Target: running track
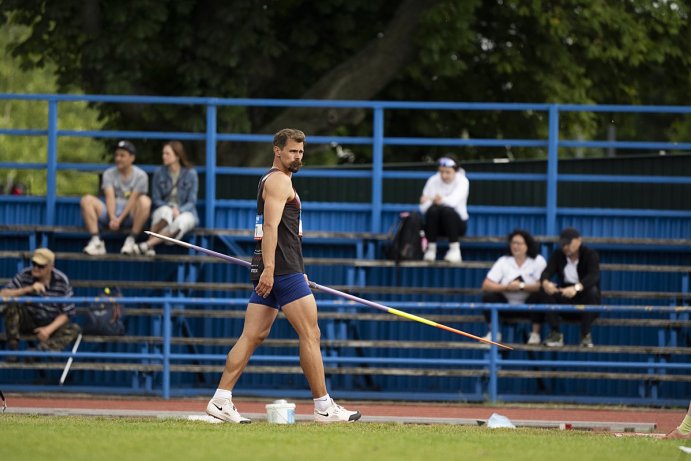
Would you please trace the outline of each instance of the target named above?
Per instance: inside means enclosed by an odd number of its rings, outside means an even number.
[[[560,407],[552,405],[548,407],[511,405],[503,406],[486,406],[446,403],[433,404],[427,403],[404,403],[348,402],[339,400],[346,408],[359,410],[363,414],[364,420],[402,422],[427,422],[468,424],[471,420],[486,420],[495,412],[507,417],[512,421],[539,421],[577,425],[588,422],[640,423],[655,423],[654,432],[664,434],[675,428],[683,418],[686,409],[614,408],[597,408],[564,406]],[[45,396],[35,397],[17,393],[7,395],[8,412],[17,413],[78,414],[108,414],[126,416],[179,416],[184,413],[202,415],[208,400],[199,398],[163,400],[155,397],[147,398],[127,398],[99,399],[88,396],[50,398]],[[254,400],[235,398],[234,402],[241,413],[256,418],[264,418],[266,413],[265,405],[272,402],[268,399]],[[296,420],[310,420],[313,408],[311,401],[296,400]]]

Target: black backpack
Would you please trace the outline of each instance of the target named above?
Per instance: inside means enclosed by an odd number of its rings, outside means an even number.
[[[102,336],[120,336],[125,334],[124,315],[122,306],[114,298],[122,296],[121,291],[116,286],[115,288],[105,287],[101,294],[102,298],[100,303],[89,308],[83,330],[84,334]]]
[[[418,212],[402,212],[398,223],[389,241],[386,251],[387,258],[396,262],[410,260],[421,260],[423,256],[422,235],[423,237],[423,218]]]

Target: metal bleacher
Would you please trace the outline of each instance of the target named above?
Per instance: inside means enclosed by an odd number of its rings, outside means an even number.
[[[155,394],[165,397],[206,393],[216,385],[227,349],[241,332],[243,311],[250,288],[245,269],[209,257],[162,245],[156,257],[127,257],[116,253],[123,236],[106,234],[109,255],[95,258],[81,254],[86,235],[80,226],[78,198],[58,195],[54,180],[61,170],[101,171],[106,165],[60,163],[57,140],[62,137],[181,139],[206,142],[203,176],[202,225],[186,238],[193,242],[233,256],[248,257],[254,244],[250,234],[255,204],[253,200],[216,197],[217,182],[226,176],[258,177],[264,169],[217,166],[216,145],[218,141],[271,143],[271,134],[216,133],[216,111],[225,106],[350,107],[355,104],[372,113],[371,137],[307,136],[310,144],[370,145],[374,163],[366,170],[304,168],[298,176],[310,178],[368,179],[372,198],[366,203],[304,201],[304,215],[306,268],[311,280],[480,335],[485,334],[484,310],[496,315],[502,305],[479,304],[479,287],[487,271],[504,247],[504,235],[516,227],[526,228],[539,238],[544,255],[550,252],[560,227],[579,227],[587,244],[601,252],[604,306],[586,307],[601,313],[595,325],[595,348],[584,350],[575,345],[576,327],[565,329],[568,345],[558,350],[524,345],[525,324],[498,325],[514,351],[503,352],[430,328],[317,293],[325,363],[331,391],[343,397],[381,399],[405,398],[466,401],[540,401],[685,405],[691,392],[689,278],[691,267],[691,210],[572,208],[558,206],[560,185],[578,182],[629,182],[633,184],[691,184],[690,176],[577,175],[559,173],[559,150],[568,147],[691,150],[690,143],[559,140],[559,115],[565,112],[691,112],[691,108],[498,104],[238,100],[209,98],[155,98],[122,96],[0,95],[0,99],[42,100],[49,106],[47,130],[0,128],[0,136],[46,136],[48,143],[45,165],[49,188],[46,196],[0,196],[0,280],[5,281],[28,262],[32,249],[46,245],[57,251],[57,266],[70,276],[81,311],[91,306],[102,286],[120,285],[127,317],[127,334],[122,337],[86,337],[76,354],[30,352],[32,337],[24,338],[20,360],[14,365],[3,360],[10,354],[0,348],[1,389]],[[409,262],[397,265],[381,256],[388,230],[401,212],[414,208],[414,203],[385,202],[382,195],[386,181],[424,180],[433,171],[407,171],[383,166],[383,152],[386,146],[515,146],[540,148],[548,154],[545,173],[467,173],[472,184],[501,180],[545,183],[546,202],[536,207],[470,206],[469,234],[462,242],[464,262],[457,266]],[[547,139],[517,140],[392,138],[385,135],[384,112],[401,109],[428,110],[529,110],[543,112],[550,123]],[[67,131],[59,129],[59,104],[74,99],[108,103],[188,104],[205,107],[208,129],[203,133]],[[309,395],[298,364],[297,338],[281,315],[269,338],[257,353],[237,387],[237,393],[283,397]],[[63,387],[56,382],[69,356],[74,358],[69,379]],[[0,169],[36,168],[36,164],[0,161]],[[521,310],[581,309],[567,306],[518,306]]]

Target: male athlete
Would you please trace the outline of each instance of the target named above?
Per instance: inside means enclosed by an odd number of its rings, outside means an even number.
[[[249,300],[242,334],[228,355],[224,371],[217,390],[207,406],[207,414],[224,421],[238,423],[251,423],[249,419],[242,417],[232,403],[232,391],[254,351],[268,335],[280,309],[299,336],[300,363],[311,390],[315,406],[314,413],[315,421],[324,423],[357,421],[361,416],[360,412],[347,410],[334,402],[327,392],[320,346],[320,332],[317,321],[317,307],[315,299],[308,285],[304,269],[301,242],[301,202],[292,185],[292,174],[298,172],[302,164],[305,136],[302,131],[294,129],[284,129],[275,134],[273,142],[274,159],[272,168],[260,179],[257,197],[257,213],[255,231],[256,246],[252,260],[250,276],[255,288]]]

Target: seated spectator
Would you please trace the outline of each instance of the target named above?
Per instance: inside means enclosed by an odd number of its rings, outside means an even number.
[[[449,241],[449,248],[443,260],[456,264],[462,261],[459,238],[465,235],[467,228],[468,213],[467,208],[467,202],[469,191],[469,182],[465,175],[465,171],[451,157],[443,157],[438,160],[438,172],[427,180],[420,199],[420,211],[425,217],[425,233],[428,243],[423,259],[427,261],[435,261],[437,254],[437,240],[439,236],[446,236]]]
[[[137,236],[141,233],[150,213],[151,201],[147,195],[148,191],[148,176],[143,170],[133,165],[137,151],[131,141],[118,141],[115,151],[114,158],[115,166],[108,169],[104,172],[102,179],[102,188],[105,198],[105,203],[96,196],[88,195],[82,197],[80,204],[85,227],[91,235],[91,239],[83,250],[86,254],[95,255],[101,255],[106,253],[105,242],[99,237],[99,224],[113,231],[117,231],[129,227],[130,231],[121,249],[121,254],[134,254]]]
[[[10,303],[4,311],[6,332],[8,349],[17,351],[20,334],[35,334],[39,341],[38,349],[46,351],[59,351],[63,349],[79,335],[80,326],[69,321],[75,312],[75,304],[64,304],[52,303],[44,301],[30,304]],[[71,297],[73,293],[70,283],[66,275],[54,267],[55,257],[54,253],[47,248],[37,248],[33,254],[30,266],[17,273],[14,277],[0,292],[1,297],[37,296],[42,297]]]
[[[546,266],[546,261],[538,252],[538,247],[532,235],[524,230],[516,229],[509,234],[507,240],[508,246],[506,255],[500,257],[491,268],[482,284],[482,303],[534,304],[540,302],[540,277]],[[500,313],[499,319],[501,324],[506,318],[529,318],[532,322],[532,330],[526,343],[530,344],[540,344],[541,340],[540,336],[541,322],[543,315],[539,313],[515,312],[511,313]],[[490,311],[484,311],[488,324],[490,321]],[[491,331],[484,337],[491,340]],[[496,341],[501,341],[501,333],[499,333]]]
[[[152,216],[152,231],[160,234],[178,239],[191,230],[198,224],[198,216],[196,208],[198,189],[198,178],[196,170],[190,166],[182,143],[178,141],[170,141],[163,146],[162,155],[163,165],[156,170],[154,174],[152,188],[152,198],[155,209]],[[163,241],[159,238],[151,237],[146,241],[139,244],[135,247],[135,254],[155,255],[154,247]]]
[[[559,248],[554,251],[550,257],[546,268],[541,276],[541,289],[542,303],[553,304],[595,305],[601,304],[600,287],[600,271],[599,256],[597,252],[583,245],[580,234],[575,228],[565,228],[560,235],[558,244]],[[546,320],[551,330],[545,342],[545,346],[554,347],[564,346],[563,335],[560,331],[560,320],[575,320],[581,323],[581,347],[594,347],[591,332],[592,324],[597,317],[596,313],[592,312],[576,313],[560,313],[556,311],[549,311],[546,315]],[[557,285],[551,280],[557,276]]]

